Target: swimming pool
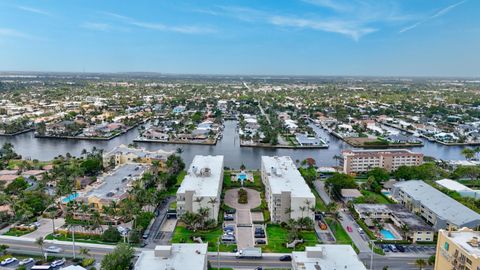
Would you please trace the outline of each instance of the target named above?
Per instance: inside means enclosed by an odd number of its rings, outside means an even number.
[[[71,201],[76,199],[78,197],[78,193],[74,193],[70,194],[62,199],[63,204],[64,203],[67,203]]]
[[[243,173],[239,174],[238,174],[237,178],[239,178],[237,179],[243,181],[247,179],[247,175]]]
[[[382,235],[384,240],[396,240],[396,238],[391,231],[390,231],[386,229],[382,229],[380,232]]]
[[[388,191],[382,191],[383,194],[388,197],[389,196],[392,194]]]

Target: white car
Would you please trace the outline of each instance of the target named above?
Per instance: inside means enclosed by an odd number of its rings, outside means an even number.
[[[33,258],[26,258],[28,259],[24,259],[19,262],[19,265],[26,265],[31,263],[35,261],[34,260]]]
[[[54,267],[52,268],[56,267],[61,266],[65,264],[66,260],[65,258],[64,258],[60,260],[56,260],[51,263],[51,267]]]
[[[15,259],[17,258],[11,257],[6,259],[2,261],[1,261],[0,265],[4,266],[17,261],[19,260]]]
[[[54,253],[59,253],[63,251],[60,247],[54,246],[50,246],[44,250],[47,252]]]

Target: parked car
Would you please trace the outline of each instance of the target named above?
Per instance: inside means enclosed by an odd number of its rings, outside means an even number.
[[[54,246],[50,246],[45,249],[46,252],[55,253],[59,253],[63,251],[60,247]]]
[[[60,260],[56,260],[51,263],[51,267],[56,267],[61,266],[65,264],[66,260],[65,258],[64,258]]]
[[[394,246],[396,245],[390,244],[388,246],[391,251],[394,252],[398,252],[398,249]]]
[[[229,209],[225,210],[225,213],[228,214],[235,214],[236,212],[236,210],[234,209]]]
[[[224,216],[224,220],[227,221],[233,221],[234,219],[234,215],[232,214],[225,214]]]
[[[352,232],[353,232],[352,228],[349,226],[347,226],[347,231],[351,233]]]
[[[259,233],[264,234],[265,233],[263,228],[261,227],[256,227],[255,229],[255,233]]]
[[[257,238],[265,238],[265,234],[255,233],[254,237]]]
[[[11,258],[8,258],[0,262],[0,265],[4,266],[12,263],[17,261],[18,260],[14,257],[9,257]]]
[[[401,253],[405,252],[405,248],[401,245],[395,245],[395,246],[399,252],[403,252]]]
[[[284,255],[280,257],[279,260],[282,261],[291,261],[292,259],[290,255]]]
[[[255,243],[255,244],[259,245],[263,245],[266,244],[266,241],[262,239],[258,239],[260,240],[256,240]]]
[[[34,262],[34,259],[32,258],[26,258],[28,259],[24,259],[19,262],[19,265],[26,265]]]
[[[389,245],[382,244],[381,247],[384,252],[390,252],[390,250],[388,246]]]

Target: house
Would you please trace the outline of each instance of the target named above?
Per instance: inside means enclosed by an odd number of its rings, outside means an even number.
[[[166,151],[160,150],[154,151],[150,151],[140,148],[131,148],[123,144],[104,154],[103,159],[104,166],[112,165],[116,166],[128,163],[144,163],[151,164],[154,160],[159,162],[160,167],[163,168],[168,157],[175,153],[172,151]]]
[[[315,136],[310,136],[307,134],[302,134],[300,133],[295,135],[296,141],[302,146],[314,146],[323,145],[325,144],[322,139]]]
[[[352,201],[355,199],[363,196],[361,192],[357,189],[341,189],[341,196],[342,198],[345,202]]]

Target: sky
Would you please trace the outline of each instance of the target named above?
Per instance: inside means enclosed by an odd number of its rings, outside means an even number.
[[[121,0],[32,0],[28,1],[0,0],[0,71],[112,72],[149,72],[195,74],[280,75],[439,76],[457,76],[480,77],[480,0],[211,0]]]

